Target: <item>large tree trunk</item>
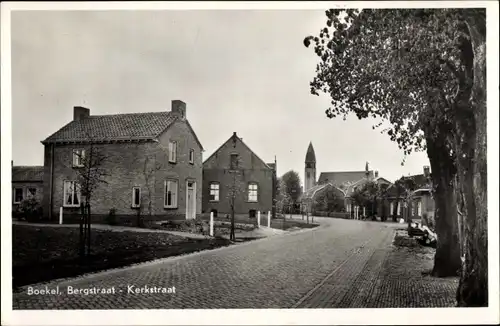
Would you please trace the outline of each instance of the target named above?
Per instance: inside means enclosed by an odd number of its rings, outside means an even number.
[[[433,173],[432,177],[434,188],[436,232],[437,234],[437,246],[432,274],[437,277],[458,276],[461,268],[460,247],[458,232],[458,227],[456,197],[453,180],[455,175],[455,167],[450,157],[449,151],[443,138],[427,139],[427,151]]]
[[[469,109],[471,119],[465,118],[461,125],[467,132],[461,148],[466,156],[460,162],[459,175],[464,197],[465,236],[464,253],[464,264],[457,293],[458,306],[488,306],[488,247],[487,224],[487,165],[486,148],[487,144],[486,125],[486,68],[485,17],[478,9],[468,11],[465,18],[471,38],[472,48],[474,56],[473,67],[473,81],[471,99]]]

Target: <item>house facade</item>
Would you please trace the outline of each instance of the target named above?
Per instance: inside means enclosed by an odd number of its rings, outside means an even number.
[[[368,171],[368,163],[367,163],[364,177],[355,182],[349,181],[346,182],[340,187],[346,190],[346,211],[352,218],[356,218],[372,216],[377,216],[383,219],[387,218],[390,214],[389,205],[391,204],[384,197],[380,196],[371,207],[362,206],[358,205],[352,196],[358,190],[363,188],[367,183],[372,182],[380,189],[384,186],[388,188],[393,184],[388,180],[379,176],[378,171]]]
[[[41,204],[43,199],[43,193],[44,189],[43,186],[44,166],[12,166],[12,197],[13,211],[15,211],[24,200],[34,198],[37,202]]]
[[[275,217],[276,177],[276,162],[267,164],[254,153],[235,133],[213,153],[203,164],[203,213],[212,213],[217,216],[231,215],[231,205],[234,199],[234,206],[235,214],[254,217],[259,211],[266,214],[270,210]]]
[[[402,184],[407,183],[412,186],[408,189],[401,189],[394,185],[389,190],[390,211],[393,218],[402,218],[406,220],[412,219],[417,219],[422,220],[426,223],[432,224],[435,216],[435,204],[432,195],[432,187],[430,167],[424,165],[422,174],[406,176],[399,179],[398,182]],[[411,181],[409,183],[404,181]]]
[[[90,115],[90,110],[82,107],[74,107],[73,120],[41,143],[45,146],[44,163],[44,189],[43,208],[47,218],[54,219],[62,206],[65,220],[77,217],[80,212],[80,206],[85,199],[85,175],[90,172],[97,179],[90,200],[93,221],[98,221],[114,210],[119,222],[131,222],[139,215],[153,219],[192,219],[201,213],[202,157],[203,148],[186,117],[186,104],[178,100],[173,100],[171,111],[158,112],[104,115]]]

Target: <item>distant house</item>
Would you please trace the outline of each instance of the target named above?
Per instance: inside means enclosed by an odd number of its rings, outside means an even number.
[[[44,189],[43,208],[47,218],[54,218],[62,206],[66,219],[79,213],[80,204],[84,201],[78,179],[78,170],[84,169],[84,158],[89,159],[91,147],[106,157],[101,167],[106,173],[105,182],[100,183],[91,198],[93,221],[98,221],[108,215],[111,209],[115,209],[119,222],[127,222],[137,215],[149,216],[154,219],[192,219],[201,213],[202,155],[203,148],[186,117],[186,104],[178,100],[173,100],[171,111],[105,115],[90,115],[90,110],[83,107],[74,107],[73,120],[42,142],[45,147],[44,162]]]
[[[408,195],[406,199],[403,193],[398,193],[398,189],[395,185],[389,188],[389,196],[391,216],[398,218],[411,219],[426,219],[433,220],[435,213],[435,204],[432,195],[432,187],[430,167],[425,165],[423,168],[423,174],[405,176],[399,179],[399,181],[403,181],[406,179],[411,179],[415,187]]]
[[[43,197],[43,188],[44,166],[12,166],[12,197],[13,209],[15,210],[23,200],[33,198],[37,200],[37,202],[41,204]]]
[[[264,213],[271,211],[274,217],[274,199],[276,195],[276,163],[266,163],[255,154],[235,133],[215,151],[203,164],[203,212],[208,213],[212,212],[216,215],[227,215],[231,213],[231,199],[234,193],[235,214],[253,217],[260,211]]]

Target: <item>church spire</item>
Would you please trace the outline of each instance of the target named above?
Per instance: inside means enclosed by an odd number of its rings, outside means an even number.
[[[304,191],[306,191],[316,185],[316,159],[314,149],[311,141],[308,147],[305,159],[305,174],[304,178],[305,182]]]
[[[314,149],[311,141],[310,143],[307,150],[305,161],[305,163],[316,163],[316,159]]]

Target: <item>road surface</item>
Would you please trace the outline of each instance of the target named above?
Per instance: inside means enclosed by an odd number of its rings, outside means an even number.
[[[322,225],[314,230],[303,230],[223,248],[179,257],[168,258],[157,262],[89,275],[79,278],[23,288],[22,292],[13,295],[13,309],[120,309],[217,308],[322,308],[373,307],[411,305],[411,300],[407,302],[386,302],[393,297],[389,292],[395,289],[384,289],[384,279],[380,277],[389,254],[395,226],[382,223],[323,218],[316,218]],[[35,290],[56,291],[58,285],[59,292],[55,294],[27,294]],[[91,294],[68,293],[68,289],[87,291]],[[106,291],[111,293],[92,294],[93,291]]]

